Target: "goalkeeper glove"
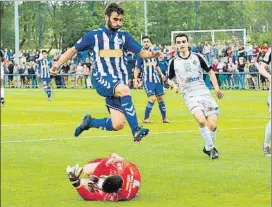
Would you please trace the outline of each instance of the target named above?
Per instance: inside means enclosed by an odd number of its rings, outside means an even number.
[[[66,174],[67,174],[69,179],[74,187],[78,187],[80,184],[80,180],[79,178],[83,170],[83,169],[81,166],[80,168],[78,164],[75,164],[77,165],[71,167],[70,165],[68,166],[67,166],[66,170]]]

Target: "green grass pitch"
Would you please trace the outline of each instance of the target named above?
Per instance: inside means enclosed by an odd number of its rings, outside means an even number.
[[[229,207],[233,206],[246,207],[269,207],[271,200],[271,159],[263,156],[262,149],[262,144],[264,137],[264,128],[268,121],[269,115],[266,103],[268,91],[225,91],[225,98],[218,101],[221,113],[218,122],[218,131],[216,144],[221,157],[217,160],[211,160],[202,151],[204,142],[200,135],[195,121],[184,104],[182,97],[169,90],[165,94],[168,118],[173,122],[169,124],[162,124],[158,107],[156,103],[150,116],[154,123],[144,126],[149,127],[151,133],[139,144],[133,143],[131,134],[128,126],[118,132],[108,132],[94,129],[84,132],[80,138],[73,138],[73,130],[80,122],[84,113],[90,113],[95,117],[106,117],[108,113],[104,105],[104,99],[92,90],[53,90],[53,102],[48,102],[42,89],[6,89],[6,106],[1,109],[1,207],[8,207],[101,207],[107,206],[180,207]],[[83,164],[94,158],[108,156],[111,152],[115,152],[138,165],[142,175],[142,184],[138,195],[133,201],[116,203],[83,201],[72,187],[65,173],[66,165]],[[142,120],[147,100],[144,90],[131,91],[139,120]]]

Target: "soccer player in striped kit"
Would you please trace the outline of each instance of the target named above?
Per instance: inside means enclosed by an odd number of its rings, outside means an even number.
[[[48,51],[44,50],[42,52],[42,57],[38,62],[40,73],[40,78],[44,88],[44,90],[47,96],[49,102],[50,101],[52,100],[52,93],[51,84],[50,71],[51,63],[47,58],[47,52]]]
[[[96,119],[90,115],[85,115],[82,122],[75,130],[74,136],[79,136],[82,132],[91,128],[98,128],[110,131],[117,131],[123,129],[126,119],[130,127],[135,141],[135,142],[139,142],[142,138],[148,134],[149,130],[144,128],[139,127],[135,110],[130,93],[128,85],[128,74],[126,66],[126,51],[130,51],[144,58],[160,57],[160,52],[156,52],[143,50],[141,45],[135,41],[131,34],[120,29],[122,25],[124,11],[117,3],[112,3],[106,8],[105,17],[106,25],[96,30],[92,30],[88,32],[72,47],[62,55],[52,68],[52,72],[58,69],[57,68],[75,55],[79,51],[89,50],[93,52],[94,61],[92,77],[95,89],[99,95],[105,97],[106,105],[111,116],[100,119]]]
[[[270,75],[268,71],[267,73],[267,69],[269,66],[270,64],[270,71],[271,69],[271,48],[269,48],[269,49],[266,53],[262,61],[259,69],[259,73],[268,79],[270,84],[269,90],[268,101],[268,105],[270,114],[270,118],[268,123],[266,126],[265,131],[265,135],[263,147],[264,156],[271,157],[271,73]]]
[[[4,91],[5,93],[4,88],[4,67],[8,67],[6,65],[6,61],[4,53],[1,49],[0,51],[0,59],[1,75],[0,83],[1,87],[1,105],[3,108],[5,104],[4,95]]]
[[[161,71],[159,66],[158,65],[158,58],[154,58],[144,59],[140,57],[138,57],[136,62],[136,66],[134,72],[134,86],[137,87],[137,81],[138,73],[139,73],[141,69],[143,73],[143,85],[148,98],[148,102],[146,108],[143,123],[151,123],[150,116],[151,111],[155,102],[158,101],[159,108],[162,116],[162,122],[165,123],[170,123],[170,122],[166,117],[166,108],[165,103],[163,98],[164,94],[163,84],[161,81],[161,77],[163,81],[167,80]],[[143,38],[142,36],[142,43],[144,47],[144,49],[148,51],[152,51],[152,44],[151,40],[148,36],[144,36]]]
[[[175,41],[177,48],[178,52],[176,56],[170,60],[168,69],[169,79],[176,79],[180,88],[186,104],[191,113],[196,120],[199,126],[199,130],[205,142],[206,142],[203,151],[206,154],[212,159],[216,159],[220,156],[214,144],[216,138],[217,122],[217,117],[219,114],[219,107],[213,98],[203,79],[203,74],[205,70],[208,73],[211,79],[214,89],[216,95],[219,99],[223,98],[224,94],[219,88],[216,77],[211,67],[207,62],[203,56],[199,54],[195,54],[189,51],[189,40],[186,34],[181,33],[176,36]]]

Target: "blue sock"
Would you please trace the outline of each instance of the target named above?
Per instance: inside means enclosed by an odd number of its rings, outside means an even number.
[[[51,88],[44,88],[46,95],[47,93],[48,98],[51,97]]]
[[[145,119],[149,118],[150,114],[154,104],[153,102],[149,102],[148,100],[148,103],[146,107],[145,114],[144,120]]]
[[[164,101],[163,101],[159,103],[159,107],[162,117],[162,119],[165,119],[166,117],[166,107]]]
[[[94,118],[90,120],[89,125],[90,128],[99,128],[103,130],[111,131],[115,131],[115,129],[113,127],[111,118],[107,118],[97,119]]]
[[[138,124],[136,112],[132,102],[132,99],[130,95],[128,95],[120,98],[121,100],[121,107],[125,116],[130,127],[132,132],[134,132],[137,128],[138,130]]]

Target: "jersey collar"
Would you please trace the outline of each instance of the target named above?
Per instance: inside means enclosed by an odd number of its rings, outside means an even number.
[[[180,52],[177,52],[177,55],[182,59],[188,59],[191,55],[191,51],[189,51],[189,55],[186,57],[185,58],[180,56]]]
[[[110,30],[104,26],[101,27],[101,28],[106,34],[111,35],[115,34],[117,32],[114,32]],[[119,31],[118,29],[117,33]]]

